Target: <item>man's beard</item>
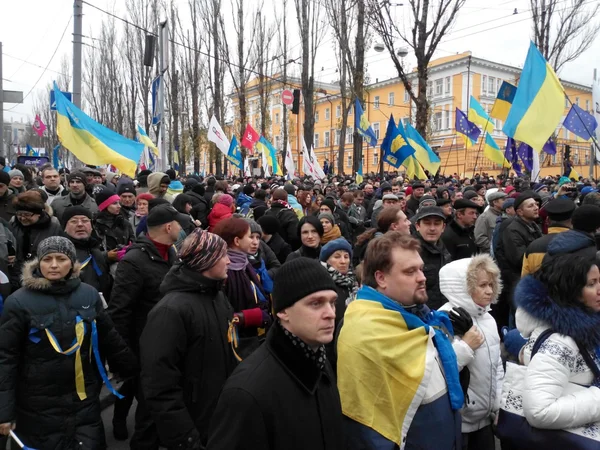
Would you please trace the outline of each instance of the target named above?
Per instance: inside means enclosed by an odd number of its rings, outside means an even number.
[[[426,304],[428,300],[428,297],[426,289],[421,290],[417,289],[413,295],[413,304]],[[425,288],[425,285],[422,287]]]

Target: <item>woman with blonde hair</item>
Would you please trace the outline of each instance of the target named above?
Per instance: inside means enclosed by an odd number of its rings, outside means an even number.
[[[460,259],[442,267],[439,274],[440,291],[449,301],[439,309],[448,312],[453,325],[455,338],[453,344],[459,366],[461,383],[465,396],[465,404],[462,411],[463,450],[495,450],[495,441],[492,425],[499,410],[504,374],[500,352],[500,339],[495,320],[489,313],[491,304],[496,302],[502,289],[499,269],[491,257],[485,253],[471,258]]]

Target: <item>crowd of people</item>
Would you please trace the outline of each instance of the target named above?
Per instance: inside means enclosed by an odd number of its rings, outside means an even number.
[[[162,172],[139,171],[135,179],[87,166],[71,170],[17,165],[9,169],[0,157],[0,437],[14,433],[26,446],[40,450],[107,449],[100,397],[103,384],[116,398],[111,430],[116,440],[129,440],[130,449],[281,449],[376,449],[495,450],[499,439],[503,449],[560,448],[598,448],[600,444],[600,282],[597,235],[600,231],[600,193],[592,180],[549,177],[534,183],[524,178],[478,174],[473,178],[441,176],[415,183],[396,173],[366,176],[360,183],[348,176],[280,178],[178,176],[173,169]],[[135,414],[135,429],[127,429],[128,415]],[[527,387],[516,396],[518,383]]]

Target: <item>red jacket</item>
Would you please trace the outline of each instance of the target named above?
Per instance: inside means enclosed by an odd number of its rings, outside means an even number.
[[[213,207],[209,215],[208,216],[208,220],[209,224],[208,231],[212,232],[215,226],[221,221],[228,218],[232,217],[233,213],[232,214],[231,206],[227,206],[223,204],[217,203]]]

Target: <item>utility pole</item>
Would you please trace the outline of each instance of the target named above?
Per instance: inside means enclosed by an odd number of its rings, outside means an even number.
[[[83,15],[82,8],[82,0],[75,0],[73,8],[74,25],[73,40],[73,103],[79,108],[81,108],[81,90],[82,68],[82,19]]]
[[[165,143],[165,73],[168,68],[168,32],[167,21],[159,23],[159,74],[160,78],[159,89],[159,108],[160,112],[159,133],[159,151],[161,163],[160,166],[160,170],[164,171],[167,167],[167,151]]]

